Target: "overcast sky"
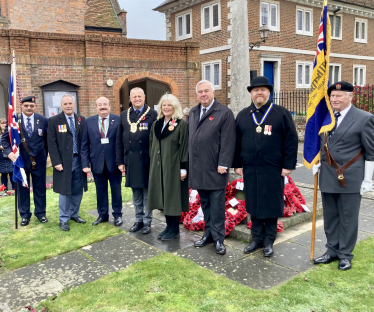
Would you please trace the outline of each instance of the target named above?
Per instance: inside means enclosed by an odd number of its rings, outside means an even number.
[[[165,18],[165,14],[151,10],[159,5],[165,1],[163,0],[118,0],[121,8],[127,11],[127,37],[130,38],[145,39],[162,40],[166,40],[166,33]]]

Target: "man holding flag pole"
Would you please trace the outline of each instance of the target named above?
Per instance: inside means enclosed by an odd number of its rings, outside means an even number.
[[[321,173],[320,187],[322,198],[324,222],[324,228],[327,241],[325,254],[313,260],[315,264],[326,264],[339,259],[339,270],[347,270],[351,268],[352,253],[357,239],[358,229],[358,219],[361,197],[366,192],[372,189],[372,179],[374,168],[374,116],[356,108],[351,103],[353,86],[347,82],[342,81],[328,87],[331,28],[327,12],[327,0],[325,0],[322,12],[317,47],[311,84],[304,143],[304,164],[309,169],[313,168],[315,176],[311,249],[311,259],[314,258],[315,227],[316,215],[318,172],[320,167]]]

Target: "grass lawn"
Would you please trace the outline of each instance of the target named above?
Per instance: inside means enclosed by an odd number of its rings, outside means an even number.
[[[332,311],[337,312],[368,312],[374,310],[374,275],[373,270],[374,248],[374,236],[359,243],[356,247],[354,252],[353,269],[345,272],[337,270],[337,261],[327,265],[321,265],[298,276],[284,284],[270,290],[262,291],[257,291],[225,278],[197,265],[193,262],[168,253],[134,264],[125,270],[112,273],[96,281],[63,292],[57,297],[48,300],[39,305],[46,307],[46,311],[61,312],[92,311],[100,312],[117,311],[189,311],[246,311],[281,312],[285,311],[316,312]],[[248,267],[248,271],[257,269]]]
[[[15,196],[0,198],[0,273],[18,268],[50,258],[57,255],[71,251],[92,243],[123,232],[119,229],[105,223],[95,227],[91,225],[95,218],[86,212],[96,208],[96,189],[94,183],[88,183],[88,191],[84,193],[80,209],[80,216],[88,222],[85,224],[78,224],[69,220],[70,232],[65,232],[60,229],[58,215],[59,215],[58,202],[59,194],[54,193],[52,190],[47,190],[47,217],[49,221],[47,224],[41,224],[35,216],[33,215],[28,226],[24,227],[19,226],[15,231],[14,220],[15,216],[14,209]],[[131,200],[131,189],[124,187],[124,181],[123,179],[122,195],[124,203]],[[32,213],[34,210],[32,194],[31,193]],[[20,217],[18,217],[19,222],[20,224]]]

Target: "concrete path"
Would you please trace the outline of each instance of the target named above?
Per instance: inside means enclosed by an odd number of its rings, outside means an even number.
[[[169,252],[192,261],[201,266],[242,284],[255,289],[262,290],[276,286],[313,267],[310,257],[311,223],[307,222],[288,228],[282,233],[278,234],[274,249],[275,253],[272,258],[263,258],[261,250],[250,255],[244,255],[243,248],[248,244],[228,236],[225,240],[228,253],[224,256],[217,255],[214,251],[214,246],[210,245],[203,248],[194,248],[193,243],[200,238],[202,232],[191,232],[184,229],[181,224],[181,238],[166,242],[157,239],[157,234],[165,228],[165,217],[161,212],[155,211],[152,226],[152,232],[146,236],[141,233],[126,233],[134,221],[134,209],[132,203],[126,203],[123,208],[124,222],[122,228],[124,233],[93,244],[72,252],[65,254],[16,270],[0,275],[0,312],[4,311],[11,312],[20,311],[24,306],[40,302],[51,296],[56,296],[63,290],[96,280],[112,272],[125,269],[133,263],[151,258],[165,252]],[[362,200],[360,215],[358,242],[374,234],[374,201],[367,198]],[[315,256],[321,255],[325,250],[325,237],[323,227],[323,221],[320,217],[317,222]],[[97,211],[90,211],[92,215],[97,216]],[[308,190],[301,188],[302,193]],[[109,222],[113,224],[112,217]]]

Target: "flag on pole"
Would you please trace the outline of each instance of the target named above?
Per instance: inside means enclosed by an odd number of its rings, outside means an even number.
[[[8,117],[8,128],[11,147],[13,152],[17,158],[16,162],[13,163],[13,181],[25,187],[28,187],[27,180],[24,168],[24,163],[21,155],[19,151],[19,146],[21,142],[20,137],[20,132],[17,115],[17,110],[16,106],[17,100],[17,85],[16,66],[14,52],[13,53],[13,58],[11,68],[11,74],[9,80],[9,94]]]
[[[311,89],[309,97],[304,142],[304,164],[309,170],[320,158],[320,139],[319,135],[324,132],[327,132],[332,130],[335,124],[334,116],[327,93],[329,82],[329,59],[331,43],[331,26],[327,11],[327,0],[324,0],[319,29],[319,34],[317,44],[316,56],[315,57],[311,83]]]

